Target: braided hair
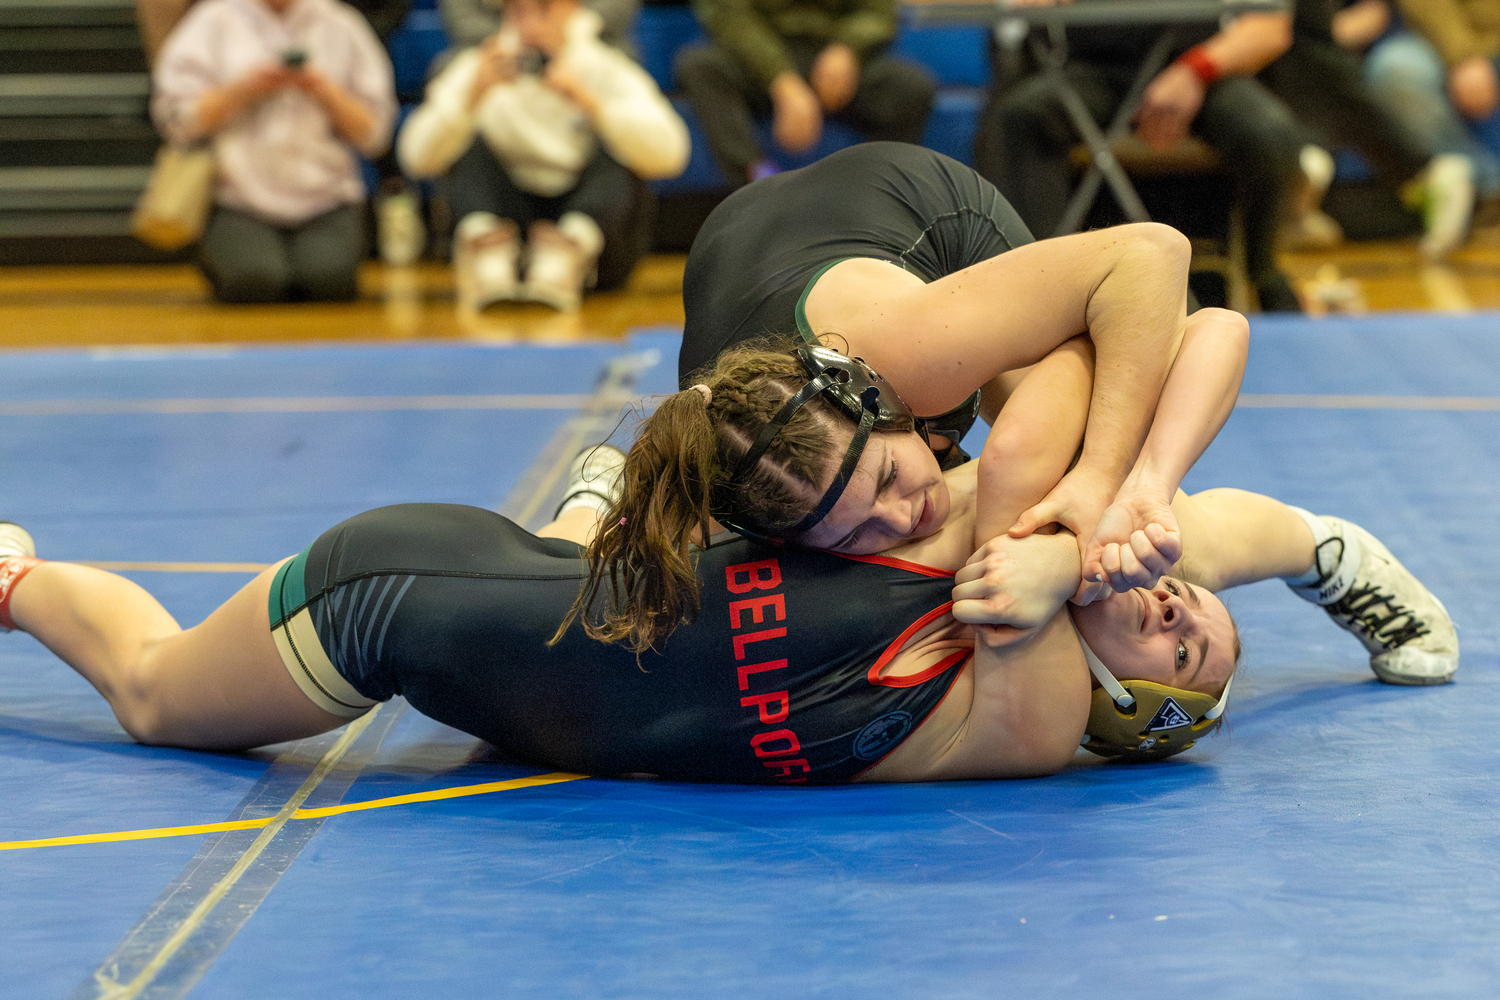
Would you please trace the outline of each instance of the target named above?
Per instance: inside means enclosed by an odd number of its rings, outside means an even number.
[[[587,635],[602,642],[621,642],[637,654],[662,644],[679,624],[690,622],[700,609],[698,581],[691,551],[695,529],[706,542],[713,513],[734,514],[736,521],[775,538],[800,522],[817,505],[833,472],[835,444],[846,420],[818,399],[800,408],[751,471],[734,483],[729,480],[762,428],[809,379],[790,338],[748,341],[725,351],[699,380],[710,392],[691,389],[666,397],[655,412],[643,420],[624,466],[622,495],[602,516],[599,529],[585,553],[590,577],[552,640],[556,643],[575,619],[581,618]],[[612,596],[603,613],[589,613],[602,586]]]

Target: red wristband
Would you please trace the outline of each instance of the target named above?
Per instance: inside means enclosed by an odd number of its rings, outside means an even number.
[[[1222,75],[1221,71],[1201,45],[1189,49],[1177,58],[1175,62],[1191,70],[1207,88],[1216,82]]]

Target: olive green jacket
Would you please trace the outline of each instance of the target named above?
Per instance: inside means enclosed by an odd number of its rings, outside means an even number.
[[[1500,0],[1398,0],[1400,11],[1408,26],[1426,38],[1433,44],[1449,67],[1471,57],[1491,58],[1500,53]]]
[[[751,73],[765,85],[783,71],[798,71],[784,39],[810,40],[824,45],[839,41],[851,47],[861,60],[888,44],[895,36],[897,21],[896,0],[693,0],[692,9],[712,41],[736,56]]]

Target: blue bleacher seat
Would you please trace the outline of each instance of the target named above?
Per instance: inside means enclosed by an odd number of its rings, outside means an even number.
[[[404,21],[387,39],[387,47],[393,66],[397,94],[405,100],[419,100],[424,89],[429,65],[434,57],[448,47],[448,40],[436,7],[414,4]]]

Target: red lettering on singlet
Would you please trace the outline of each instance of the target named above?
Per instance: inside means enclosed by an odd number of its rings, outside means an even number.
[[[734,657],[738,661],[746,658],[745,647],[751,643],[762,641],[775,638],[786,637],[787,629],[784,627],[775,629],[764,630],[733,637]]]
[[[789,662],[785,659],[781,659],[754,664],[742,665],[737,668],[739,686],[739,690],[743,691],[748,690],[749,676],[752,674],[785,668]]]
[[[810,773],[811,769],[806,759],[799,758],[790,760],[763,760],[761,766],[779,771],[775,776],[779,780],[788,783],[807,782],[806,774]],[[800,777],[790,777],[794,768],[799,769],[804,774]]]
[[[784,728],[767,733],[758,734],[750,740],[757,757],[780,757],[794,753],[801,749],[800,742],[795,733],[788,729]],[[776,749],[766,749],[764,744],[783,741],[787,744],[784,748]]]
[[[742,627],[741,612],[750,611],[752,624],[760,624],[764,622],[765,607],[775,608],[775,620],[781,621],[786,619],[785,598],[782,593],[768,596],[730,602],[729,607],[732,628],[737,630]]]
[[[734,594],[744,594],[754,590],[771,590],[780,586],[782,581],[781,572],[777,560],[773,558],[726,566],[726,575],[727,589]],[[742,575],[746,578],[744,582],[738,582],[737,578]]]
[[[791,728],[779,728],[750,737],[751,747],[764,766],[774,771],[773,780],[783,783],[805,783],[811,768],[805,758],[788,759],[802,748],[800,741]],[[783,580],[778,560],[773,558],[726,566],[726,585],[730,594],[743,595],[755,591],[772,591],[782,586]],[[746,625],[767,624],[767,608],[772,609],[775,621],[787,621],[786,601],[783,592],[756,596],[728,602],[731,630],[739,630]],[[750,694],[740,699],[740,708],[755,710],[760,724],[768,726],[786,723],[790,716],[791,699],[789,689],[770,693]],[[787,636],[787,627],[780,627],[736,634],[732,639],[735,661],[747,659],[747,648],[750,644]],[[752,664],[738,664],[736,668],[739,691],[749,691],[751,676],[788,667],[788,659],[775,659]]]
[[[742,707],[758,706],[760,721],[766,724],[773,724],[786,721],[789,715],[789,694],[786,690],[768,694],[754,695],[741,698],[740,703]],[[776,708],[773,712],[769,706],[774,704]]]

